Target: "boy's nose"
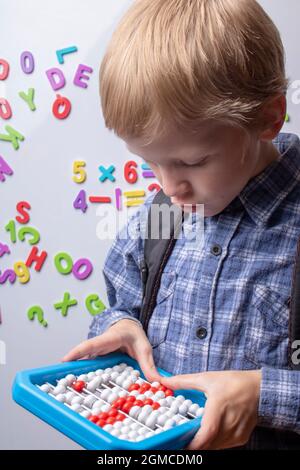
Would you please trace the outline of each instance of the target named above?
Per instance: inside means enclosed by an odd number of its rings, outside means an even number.
[[[171,198],[171,197],[175,197],[178,199],[184,198],[184,195],[188,193],[189,191],[189,183],[182,180],[171,175],[170,175],[166,177],[162,177],[162,181],[161,181],[163,192],[164,190],[165,195]]]

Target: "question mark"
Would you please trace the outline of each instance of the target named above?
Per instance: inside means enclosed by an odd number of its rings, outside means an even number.
[[[46,320],[44,320],[44,313],[41,307],[37,306],[32,306],[28,311],[27,315],[29,319],[29,320],[33,321],[34,317],[37,316],[39,323],[43,325],[45,327],[47,327],[48,324]]]

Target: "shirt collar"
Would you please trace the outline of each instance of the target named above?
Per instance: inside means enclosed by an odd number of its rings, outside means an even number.
[[[300,179],[300,142],[299,138],[296,134],[286,133],[280,133],[273,141],[273,143],[281,155],[263,170],[260,174],[250,180],[238,196],[228,207],[235,207],[243,205],[252,220],[258,225],[266,225],[269,219],[276,209],[287,195],[291,192]]]

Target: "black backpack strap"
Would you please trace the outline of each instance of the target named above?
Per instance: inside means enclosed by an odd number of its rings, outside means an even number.
[[[140,316],[140,320],[146,333],[148,328],[149,321],[156,304],[157,294],[160,286],[160,282],[163,270],[171,254],[176,242],[178,233],[181,229],[184,214],[181,208],[168,223],[170,223],[169,238],[163,238],[164,230],[163,222],[161,216],[157,217],[153,216],[154,205],[159,205],[166,204],[171,207],[172,203],[170,198],[165,195],[161,189],[155,196],[149,209],[144,248],[144,259],[141,266],[141,273],[143,285],[143,302]],[[151,233],[159,234],[159,238],[152,238]]]
[[[289,333],[290,361],[290,367],[295,370],[300,370],[300,363],[298,364],[293,363],[292,356],[295,351],[292,346],[294,341],[300,340],[300,238],[297,244],[297,250],[296,254],[293,274],[292,285],[291,297],[290,310],[290,329]]]

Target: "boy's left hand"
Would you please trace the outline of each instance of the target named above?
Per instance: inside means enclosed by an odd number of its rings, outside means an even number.
[[[206,394],[207,399],[202,420],[201,427],[187,448],[189,450],[222,449],[244,445],[248,440],[253,430],[257,423],[258,415],[258,407],[260,391],[261,375],[261,370],[248,370],[246,371],[212,371],[186,375],[180,375],[167,378],[165,377],[160,380],[162,384],[172,389],[194,389],[202,391]]]

